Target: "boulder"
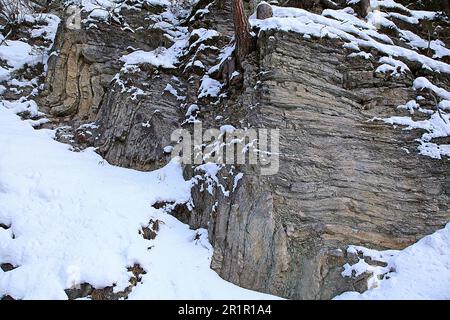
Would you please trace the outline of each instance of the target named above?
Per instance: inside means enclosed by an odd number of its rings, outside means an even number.
[[[256,11],[256,15],[257,19],[263,20],[266,19],[273,17],[273,10],[271,6],[271,5],[266,2],[262,2],[258,4]]]

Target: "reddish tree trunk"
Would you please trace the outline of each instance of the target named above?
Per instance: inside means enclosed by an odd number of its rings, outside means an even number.
[[[251,31],[249,23],[244,11],[243,2],[242,0],[232,0],[232,6],[234,26],[235,30],[236,46],[236,56],[238,65],[240,65],[247,55],[252,51],[253,47],[253,40],[251,35]]]

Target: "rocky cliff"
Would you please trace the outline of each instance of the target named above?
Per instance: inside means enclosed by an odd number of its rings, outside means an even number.
[[[450,89],[448,73],[422,68],[417,59],[399,58],[407,68],[395,66],[388,72],[378,71],[386,54],[380,47],[368,46],[361,55],[342,37],[316,37],[292,29],[268,28],[254,23],[256,50],[248,57],[235,80],[223,79],[219,73],[209,72],[218,66],[232,46],[233,26],[229,1],[200,1],[179,11],[147,2],[128,1],[114,20],[93,22],[86,12],[82,12],[83,24],[79,29],[70,29],[66,22],[71,18],[61,4],[56,10],[62,18],[55,44],[55,54],[50,58],[45,87],[39,98],[40,105],[53,121],[45,125],[57,129],[59,140],[72,143],[78,150],[93,145],[109,163],[141,170],[151,170],[163,166],[171,158],[165,146],[174,145],[169,136],[177,128],[192,129],[192,123],[201,121],[204,128],[232,125],[236,128],[257,128],[280,129],[280,159],[278,174],[262,176],[257,165],[222,166],[213,184],[192,165],[185,165],[185,179],[195,179],[190,205],[167,205],[174,215],[194,228],[207,227],[214,252],[212,267],[221,277],[243,287],[295,299],[328,299],[346,290],[366,290],[368,274],[346,279],[341,274],[343,265],[359,259],[345,250],[350,243],[380,249],[401,249],[442,227],[450,219],[450,163],[445,155],[437,159],[418,153],[417,146],[425,130],[402,130],[381,119],[409,114],[407,110],[396,108],[418,98],[419,93],[413,89],[414,79],[425,76],[440,88]],[[136,51],[173,50],[181,40],[187,44],[178,52],[179,63],[173,67],[142,62],[129,65],[122,58]],[[410,30],[421,36],[437,36],[427,31],[425,24],[411,24],[393,14],[390,18],[396,27],[379,30],[383,43],[408,48],[398,29]],[[346,7],[346,1],[290,1],[289,5],[319,14],[328,9],[337,10]],[[434,92],[424,90],[417,102],[421,109],[434,110],[436,102]],[[221,95],[201,94],[206,78],[221,83]],[[440,136],[432,141],[441,145],[450,145],[449,136]],[[440,40],[448,31],[448,20],[442,19]],[[399,6],[391,11],[412,18]],[[253,12],[257,1],[251,1],[247,5],[248,13]],[[420,54],[431,57],[430,48],[419,49]],[[445,65],[449,56],[445,55],[435,59]],[[427,120],[430,113],[418,114],[419,120]],[[430,10],[449,10],[430,6]]]

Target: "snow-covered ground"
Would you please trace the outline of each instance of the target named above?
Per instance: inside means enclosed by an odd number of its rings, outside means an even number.
[[[0,261],[10,263],[18,268],[7,272],[0,271],[0,296],[9,295],[17,299],[67,299],[64,289],[79,283],[87,282],[98,288],[115,284],[118,291],[128,285],[129,274],[126,267],[139,263],[147,273],[130,295],[131,299],[269,299],[274,297],[240,288],[221,279],[210,267],[212,248],[208,242],[205,230],[192,230],[171,216],[150,206],[159,200],[185,202],[190,199],[190,182],[183,179],[180,165],[173,161],[162,169],[148,173],[115,167],[108,164],[91,149],[80,152],[72,152],[69,146],[53,141],[54,132],[45,129],[35,130],[11,111],[0,106],[0,222],[10,229],[0,228]],[[162,221],[157,237],[153,240],[145,240],[139,233],[140,229],[148,225],[151,219]]]

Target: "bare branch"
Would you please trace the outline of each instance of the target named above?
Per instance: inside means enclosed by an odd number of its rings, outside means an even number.
[[[235,31],[236,47],[236,56],[238,65],[240,65],[246,57],[253,49],[253,40],[249,23],[244,11],[243,2],[242,0],[232,0],[232,6],[234,26]]]

